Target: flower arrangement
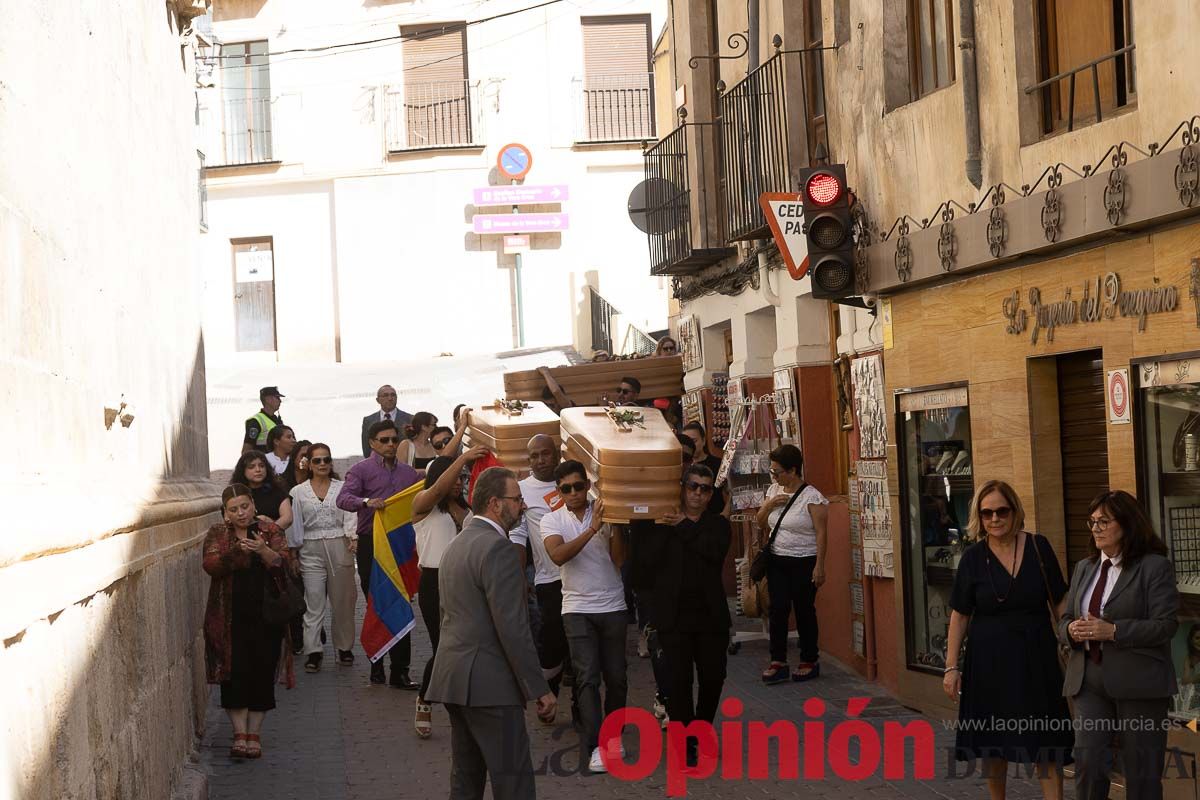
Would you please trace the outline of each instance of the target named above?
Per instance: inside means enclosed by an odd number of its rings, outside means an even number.
[[[508,400],[496,398],[494,405],[498,410],[510,416],[520,416],[525,410],[533,407],[531,405],[520,400]]]
[[[628,432],[635,426],[644,429],[644,414],[639,410],[632,407],[618,407],[611,404],[606,410],[609,417],[617,427],[619,431]]]

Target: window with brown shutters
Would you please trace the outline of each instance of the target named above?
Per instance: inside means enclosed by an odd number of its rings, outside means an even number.
[[[471,96],[467,75],[466,28],[465,23],[443,23],[435,25],[402,28],[404,77],[399,112],[402,118],[397,120],[389,107],[389,120],[395,127],[389,136],[389,149],[418,149],[469,145],[473,143]],[[394,133],[402,133],[403,139],[398,141]]]
[[[582,115],[579,138],[586,141],[616,141],[654,138],[653,109],[653,82],[650,70],[650,16],[644,15],[581,17],[584,58],[584,76],[581,81]]]

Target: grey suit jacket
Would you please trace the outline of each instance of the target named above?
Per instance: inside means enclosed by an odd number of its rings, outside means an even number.
[[[1122,565],[1121,573],[1102,611],[1102,618],[1116,624],[1116,640],[1102,643],[1104,687],[1110,698],[1122,699],[1170,697],[1177,692],[1176,676],[1171,654],[1171,640],[1178,626],[1179,596],[1173,566],[1167,557],[1148,553],[1136,561]],[[1065,675],[1063,695],[1071,698],[1080,692],[1087,656],[1084,645],[1071,639],[1066,630],[1070,622],[1085,615],[1088,598],[1084,597],[1100,565],[1100,558],[1091,558],[1076,564],[1067,598],[1066,609],[1058,624],[1057,631],[1059,641],[1072,648]]]
[[[363,418],[361,437],[362,451],[364,459],[369,457],[371,453],[368,434],[370,427],[381,419],[380,411],[376,410]],[[400,431],[400,437],[404,436],[403,428],[411,421],[412,415],[397,408],[394,421]]]
[[[517,554],[509,540],[483,519],[472,519],[443,552],[438,574],[441,614],[440,641],[425,700],[467,706],[519,706],[549,693],[531,633],[526,597],[526,583]]]

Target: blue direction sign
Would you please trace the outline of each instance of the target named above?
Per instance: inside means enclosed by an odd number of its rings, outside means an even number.
[[[501,148],[497,159],[497,168],[505,176],[513,180],[521,180],[527,175],[532,165],[532,156],[530,150],[522,144],[512,143]]]

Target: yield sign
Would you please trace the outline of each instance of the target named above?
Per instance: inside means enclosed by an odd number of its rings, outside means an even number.
[[[808,272],[807,243],[804,231],[803,205],[800,193],[762,193],[760,197],[760,204],[790,274],[797,281]]]

